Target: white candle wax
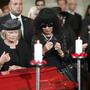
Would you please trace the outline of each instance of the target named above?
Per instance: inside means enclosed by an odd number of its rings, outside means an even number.
[[[38,39],[37,42],[34,46],[34,59],[36,62],[40,61],[38,62],[42,62],[42,57],[43,59],[42,55],[43,57],[42,52],[42,45],[39,41]]]
[[[78,38],[75,42],[75,53],[79,54],[82,53],[82,41],[79,36]]]

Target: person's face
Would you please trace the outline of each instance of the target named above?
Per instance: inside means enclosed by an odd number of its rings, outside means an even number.
[[[75,11],[77,6],[77,4],[76,0],[71,0],[71,2],[69,2],[68,7],[70,11]]]
[[[38,10],[40,10],[44,8],[45,6],[44,2],[42,1],[38,1],[36,4]]]
[[[10,10],[13,14],[17,16],[21,14],[23,9],[23,1],[21,0],[10,0]]]
[[[67,5],[65,1],[63,0],[59,0],[58,3],[59,8],[60,7],[62,11],[65,11],[67,7]]]
[[[4,14],[8,14],[10,12],[9,5],[7,5],[3,7],[2,10]]]
[[[7,42],[12,42],[12,43],[16,42],[19,38],[18,39],[19,35],[19,31],[18,30],[15,30],[11,31],[6,31],[5,38],[5,40],[9,41]]]
[[[51,23],[47,24],[42,24],[42,29],[44,34],[47,35],[51,35],[53,32],[53,24]]]

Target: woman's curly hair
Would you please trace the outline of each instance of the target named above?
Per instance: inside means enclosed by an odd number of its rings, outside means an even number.
[[[59,34],[60,28],[60,22],[56,13],[55,14],[52,8],[45,8],[41,10],[38,15],[35,19],[35,30],[37,31],[34,31],[38,34],[41,34],[43,30],[42,29],[41,24],[44,24],[42,23],[47,24],[53,23],[53,33],[55,34]]]

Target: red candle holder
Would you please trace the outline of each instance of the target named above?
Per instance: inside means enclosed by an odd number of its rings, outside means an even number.
[[[34,60],[33,59],[30,63],[32,64],[30,65],[41,65],[39,66],[46,64],[47,64],[46,60],[42,60],[42,61],[41,63],[38,59],[37,62]]]
[[[81,79],[82,81],[81,76],[81,60],[82,58],[86,58],[88,55],[89,54],[82,52],[84,53],[77,54],[79,53],[74,53],[70,55],[74,58],[77,59],[77,76],[78,86],[78,90],[81,90]]]
[[[89,55],[87,53],[83,53],[77,54],[79,53],[74,53],[70,55],[74,58],[78,58],[83,59],[81,58],[85,58]]]

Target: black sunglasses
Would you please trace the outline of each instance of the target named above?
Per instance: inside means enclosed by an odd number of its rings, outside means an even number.
[[[46,28],[48,26],[49,27],[53,27],[54,24],[52,23],[42,23],[41,26],[41,28]]]

